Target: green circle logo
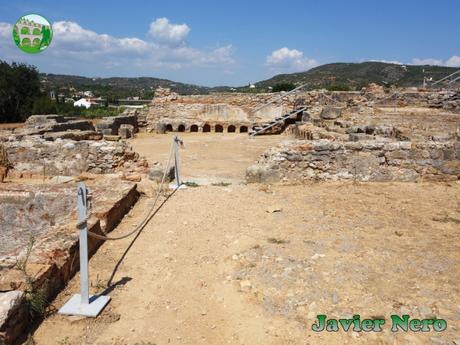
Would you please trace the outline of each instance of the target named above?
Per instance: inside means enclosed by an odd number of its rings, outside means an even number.
[[[12,33],[14,42],[18,48],[27,53],[33,54],[41,52],[47,48],[51,43],[53,34],[51,25],[48,20],[41,16],[36,14],[28,14],[20,18],[13,27],[13,31]]]

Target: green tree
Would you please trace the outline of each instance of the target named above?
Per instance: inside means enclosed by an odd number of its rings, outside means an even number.
[[[10,66],[7,62],[0,61],[0,122],[17,122],[25,120],[31,114],[34,102],[37,98],[41,96],[40,88],[39,73],[35,67],[23,64],[12,63]]]
[[[273,92],[290,91],[294,89],[296,86],[292,83],[278,83],[274,85],[272,89]]]
[[[48,97],[46,96],[42,96],[34,101],[32,112],[34,114],[41,115],[52,114],[57,113],[57,104]]]

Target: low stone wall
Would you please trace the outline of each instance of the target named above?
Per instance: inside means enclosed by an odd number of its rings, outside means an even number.
[[[138,123],[136,114],[125,114],[127,115],[122,115],[111,117],[104,117],[101,121],[96,124],[97,131],[106,135],[119,135],[119,130],[121,125],[132,125],[134,129],[134,133],[138,132]]]
[[[460,91],[443,91],[445,92],[431,93],[427,98],[427,102],[428,106],[435,108],[441,108],[448,111],[451,111],[456,113],[460,113]]]
[[[66,117],[62,115],[52,115],[33,115],[29,117],[26,121],[22,130],[21,129],[21,134],[28,135],[39,134],[43,134],[49,132],[60,132],[70,130],[94,131],[94,127],[89,120],[81,120],[76,118],[70,117]]]
[[[355,179],[361,181],[416,181],[421,179],[432,180],[456,180],[460,178],[460,141],[438,142],[426,142],[390,141],[378,140],[354,142],[350,141],[342,142],[326,139],[306,141],[299,140],[285,143],[266,152],[259,160],[257,166],[269,171],[264,174],[270,176],[276,175],[279,179],[287,181]],[[252,167],[249,171],[248,182],[259,182],[252,172],[256,168]]]
[[[124,142],[114,142],[85,140],[77,141],[66,139],[58,139],[54,141],[48,141],[36,136],[18,141],[8,141],[4,143],[9,159],[14,168],[9,172],[9,176],[17,177],[28,176],[44,176],[64,175],[69,176],[78,175],[83,172],[100,173],[110,173],[115,171],[127,161],[134,161],[138,159],[138,155]]]

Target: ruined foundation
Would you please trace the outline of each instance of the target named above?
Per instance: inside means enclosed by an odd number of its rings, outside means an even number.
[[[89,121],[54,115],[36,115],[30,117],[23,127],[13,131],[7,131],[0,135],[1,148],[5,154],[0,163],[3,176],[0,185],[0,253],[0,343],[13,343],[29,326],[31,319],[31,301],[36,302],[38,292],[43,303],[40,308],[44,310],[46,303],[52,299],[78,270],[78,232],[76,228],[76,189],[79,180],[84,180],[90,190],[92,202],[91,217],[88,221],[88,230],[100,234],[107,234],[113,229],[136,202],[139,196],[136,183],[131,182],[147,172],[148,164],[135,153],[125,141],[105,141]],[[122,123],[136,121],[136,116],[122,116],[113,119],[113,128],[124,128],[134,134],[134,126]],[[103,241],[89,237],[89,255],[94,253]]]

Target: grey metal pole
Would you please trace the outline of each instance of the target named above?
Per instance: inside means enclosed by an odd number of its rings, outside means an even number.
[[[81,299],[81,304],[89,304],[89,290],[88,255],[87,224],[86,220],[87,214],[87,190],[85,185],[82,181],[78,187],[78,198],[77,205],[78,217],[78,221],[80,225],[79,230],[79,240],[80,262],[80,277]]]
[[[175,172],[176,184],[178,188],[181,185],[179,169],[179,138],[176,136],[175,135],[174,142],[174,146],[175,164]]]
[[[110,300],[109,296],[98,295],[92,296],[89,295],[89,284],[88,261],[88,253],[87,206],[88,199],[86,187],[84,183],[79,183],[77,190],[77,206],[78,220],[77,227],[79,231],[80,270],[80,286],[81,294],[74,294],[59,310],[59,314],[70,315],[77,315],[91,317],[96,317]]]

